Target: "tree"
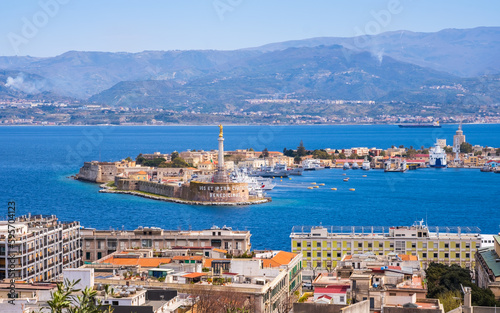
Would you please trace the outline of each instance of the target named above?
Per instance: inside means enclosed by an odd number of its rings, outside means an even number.
[[[456,291],[449,291],[445,293],[439,295],[438,298],[443,306],[445,312],[448,312],[460,306],[461,304],[461,294],[460,292],[455,290]]]
[[[414,158],[417,153],[418,152],[414,149],[412,148],[414,147],[410,147],[407,151],[406,154],[409,159],[410,159]]]
[[[380,156],[385,157],[386,156],[386,152],[385,151],[381,151],[380,154]]]
[[[475,153],[474,151],[474,156],[478,156],[479,154],[479,156],[482,155],[482,151],[476,151]]]
[[[302,140],[301,140],[298,148],[297,149],[297,155],[300,157],[307,155],[307,152],[305,148]]]
[[[136,158],[136,163],[140,165],[141,164],[145,161],[147,160],[143,157],[142,153],[140,153]]]
[[[108,306],[102,305],[102,301],[96,298],[97,292],[91,288],[87,287],[78,295],[73,295],[81,290],[74,288],[81,280],[74,281],[70,281],[66,279],[63,283],[58,283],[56,291],[51,292],[51,299],[47,301],[47,303],[50,309],[50,313],[105,313],[112,313],[113,309]],[[47,308],[41,308],[39,312],[44,313]]]
[[[242,293],[230,290],[220,291],[213,290],[212,288],[196,288],[194,287],[186,291],[188,294],[192,295],[196,302],[192,306],[193,311],[203,313],[248,313],[253,312],[252,303],[250,297]]]
[[[339,152],[338,158],[341,159],[346,159],[346,157],[345,153],[341,152],[340,154]]]
[[[312,154],[314,158],[321,159],[331,159],[331,156],[323,149],[315,149]]]
[[[444,149],[446,153],[452,153],[453,151],[453,147],[449,146],[446,146]]]
[[[492,293],[490,289],[483,289],[472,283],[469,270],[461,267],[457,264],[447,265],[440,263],[431,263],[426,270],[426,277],[428,281],[427,285],[428,289],[427,297],[430,298],[445,297],[448,292],[461,291],[462,287],[471,287],[472,292],[471,296],[472,300],[472,305],[477,306],[495,306],[496,303],[494,294]]]
[[[171,153],[171,160],[175,160],[173,159],[178,158],[180,157],[178,152],[176,151],[175,151]]]
[[[130,156],[125,159],[125,160],[129,162],[133,161],[132,160]]]
[[[471,153],[473,151],[472,146],[472,145],[466,142],[463,142],[460,146],[460,152],[463,153]]]
[[[265,158],[268,157],[269,157],[269,152],[267,148],[264,148],[261,155]]]

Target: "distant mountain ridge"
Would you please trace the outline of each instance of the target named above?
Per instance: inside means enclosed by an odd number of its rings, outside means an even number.
[[[251,104],[248,99],[271,98],[373,100],[380,102],[400,101],[462,105],[470,103],[498,104],[500,96],[499,76],[500,72],[500,27],[480,27],[472,29],[448,29],[433,33],[418,33],[405,31],[384,33],[374,36],[347,38],[324,37],[275,43],[259,47],[230,51],[202,50],[176,51],[146,51],[138,53],[118,53],[71,51],[51,58],[21,57],[0,57],[0,98],[32,98],[37,94],[48,100],[67,97],[115,106],[140,107],[158,107],[191,111],[216,112],[229,110],[287,112],[329,112],[329,106],[313,105],[307,108],[303,105]]]
[[[391,31],[372,36],[367,35],[355,37],[322,37],[273,43],[257,47],[246,49],[264,52],[282,50],[293,47],[311,47],[323,45],[340,45],[355,51],[368,51],[377,56],[389,56],[397,60],[450,73],[458,76],[467,77],[500,73],[500,59],[496,56],[500,55],[500,27],[480,27],[469,29],[446,29],[436,32],[429,33],[405,31]]]

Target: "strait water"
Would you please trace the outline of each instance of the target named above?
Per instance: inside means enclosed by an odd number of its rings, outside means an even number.
[[[142,153],[182,151],[188,149],[217,149],[218,126],[170,126],[166,127],[0,127],[0,188],[1,192],[0,216],[6,216],[8,199],[16,201],[18,214],[56,214],[60,220],[79,220],[83,226],[104,229],[133,229],[139,226],[154,226],[169,229],[204,229],[216,225],[251,230],[253,249],[290,249],[289,234],[293,225],[335,225],[380,226],[411,225],[415,220],[426,219],[431,226],[478,226],[483,233],[498,233],[500,229],[500,175],[465,169],[424,169],[402,173],[385,173],[379,170],[363,171],[344,171],[335,169],[304,173],[302,177],[277,180],[278,187],[268,193],[274,201],[262,205],[235,207],[216,207],[190,206],[151,200],[126,195],[98,194],[98,185],[71,180],[66,177],[76,173],[84,161],[92,160],[113,161]],[[252,147],[256,150],[268,149],[280,151],[284,148],[296,148],[302,139],[307,149],[329,148],[370,147],[387,148],[393,145],[431,146],[437,138],[445,138],[451,144],[457,125],[445,125],[438,129],[401,129],[393,125],[317,126],[228,126],[224,128],[226,150]],[[464,125],[463,129],[468,143],[500,147],[500,125]],[[312,190],[307,189],[311,182],[325,183],[324,187]],[[342,182],[344,172],[350,178],[350,182]]]

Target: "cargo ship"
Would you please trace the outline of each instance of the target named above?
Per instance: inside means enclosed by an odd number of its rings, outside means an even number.
[[[439,121],[432,123],[427,123],[409,124],[399,124],[397,125],[401,128],[441,128],[441,126],[439,123]]]

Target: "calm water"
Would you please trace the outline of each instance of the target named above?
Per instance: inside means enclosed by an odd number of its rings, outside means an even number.
[[[109,161],[156,151],[167,152],[191,149],[216,149],[217,143],[218,127],[176,127],[0,127],[0,141],[1,149],[0,178],[1,198],[4,208],[0,208],[0,216],[6,215],[8,198],[16,201],[19,214],[55,214],[62,220],[79,220],[84,227],[131,229],[141,226],[154,226],[171,229],[203,229],[216,225],[251,230],[253,248],[290,249],[289,233],[294,225],[403,225],[409,225],[418,219],[427,218],[429,225],[446,226],[479,226],[484,234],[500,232],[500,174],[482,173],[478,170],[426,169],[401,173],[385,173],[381,171],[347,171],[350,182],[342,182],[344,171],[335,169],[307,173],[303,176],[276,182],[278,186],[268,194],[274,199],[272,203],[243,207],[212,207],[190,206],[161,202],[123,195],[99,194],[97,185],[70,180],[67,176],[76,173],[84,160],[96,160]],[[450,144],[457,125],[445,125],[439,129],[403,129],[390,125],[377,126],[296,126],[280,127],[258,126],[229,126],[224,128],[226,150],[252,147],[257,150],[267,149],[281,151],[284,147],[296,148],[302,138],[306,148],[345,148],[358,146],[387,148],[393,145],[431,146],[437,138],[446,138]],[[500,125],[463,125],[468,143],[500,147]],[[319,189],[307,190],[311,182],[327,184]]]

